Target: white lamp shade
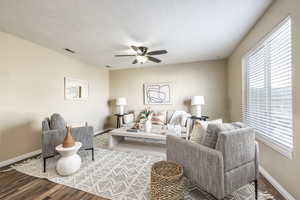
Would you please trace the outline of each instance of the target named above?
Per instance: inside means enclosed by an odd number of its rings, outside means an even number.
[[[191,99],[191,105],[204,105],[205,104],[204,97],[205,96],[193,96]]]
[[[121,106],[122,105],[126,105],[127,103],[126,98],[124,97],[120,97],[116,99],[116,105]]]

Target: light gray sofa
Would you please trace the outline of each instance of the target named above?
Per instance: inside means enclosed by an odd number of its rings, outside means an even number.
[[[138,110],[133,110],[128,112],[128,114],[133,114],[134,116],[133,122],[125,123],[127,122],[123,120],[122,123],[122,127],[126,127],[131,128],[139,118],[140,114],[143,110],[140,110],[136,109]],[[185,126],[181,125],[181,129],[183,134],[187,134],[187,136],[188,136],[191,130],[192,126],[192,121],[190,119],[191,114],[187,113],[190,116],[188,116],[186,121],[184,125]],[[177,110],[153,110],[156,112],[166,112],[166,118],[165,125],[169,124],[173,115],[176,111]]]
[[[259,174],[258,165],[258,146],[255,141],[255,134],[253,129],[248,127],[244,128],[241,128],[230,131],[221,131],[217,133],[217,141],[214,149],[200,144],[196,144],[180,138],[172,136],[167,136],[167,160],[174,161],[184,166],[184,173],[191,181],[199,186],[218,199],[222,199],[241,187],[254,181],[255,185],[255,196],[257,200],[257,182]],[[209,125],[207,129],[214,128],[213,125]]]
[[[44,165],[44,172],[46,172],[46,160],[56,155],[57,155],[57,153],[55,149],[56,146],[62,144],[65,136],[66,134],[66,123],[64,119],[58,114],[56,113],[52,115],[50,119],[48,118],[42,121],[42,153]],[[74,139],[82,143],[82,146],[80,150],[91,150],[92,152],[92,160],[94,160],[94,155],[93,140],[94,134],[93,127],[89,126],[83,126],[85,127],[81,127],[73,128],[71,129]]]

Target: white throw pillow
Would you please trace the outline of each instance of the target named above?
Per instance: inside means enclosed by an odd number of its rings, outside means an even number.
[[[127,124],[134,122],[134,119],[135,117],[133,113],[129,113],[129,114],[124,115],[124,123]]]
[[[201,144],[202,139],[203,135],[206,135],[206,131],[201,124],[200,121],[197,120],[195,123],[195,124],[191,133],[190,141],[194,143]]]
[[[206,136],[207,134],[207,128],[209,124],[222,124],[223,122],[223,120],[221,119],[216,119],[218,120],[204,121],[199,121],[201,125],[205,131],[201,138],[201,139],[200,143],[203,144]]]
[[[181,116],[188,114],[184,111],[175,111],[172,116],[170,120],[169,124],[176,125],[182,125],[183,117]]]

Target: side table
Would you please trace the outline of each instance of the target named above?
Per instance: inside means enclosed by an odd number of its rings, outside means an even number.
[[[126,113],[122,114],[115,114],[116,117],[117,115],[117,128],[120,128],[121,126],[121,122],[123,125],[124,121],[124,115],[128,114]]]
[[[207,116],[203,116],[199,117],[195,116],[191,116],[190,118],[192,121],[192,127],[193,129],[196,120],[200,120],[205,121],[210,118]]]
[[[56,167],[57,173],[63,176],[67,176],[72,174],[76,172],[80,169],[81,163],[81,159],[79,155],[77,153],[80,148],[81,148],[82,144],[83,143],[77,142],[75,142],[75,144],[73,147],[65,148],[61,145],[63,144],[57,146],[56,149],[56,150],[61,156],[58,161]]]

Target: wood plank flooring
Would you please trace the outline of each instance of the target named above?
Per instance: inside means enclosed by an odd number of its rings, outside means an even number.
[[[258,183],[259,184],[258,186],[259,190],[264,191],[262,192],[266,191],[274,196],[276,200],[286,200],[270,183],[261,175],[260,175]]]
[[[45,179],[36,178],[16,171],[16,170],[5,172],[0,173],[0,199],[3,200],[106,200],[106,199],[75,189],[62,185],[51,182]]]
[[[62,185],[51,182],[45,179],[36,178],[16,171],[16,170],[5,172],[0,172],[0,199],[3,200],[106,200],[106,199],[75,189]],[[262,191],[267,191],[273,195],[276,200],[285,200],[273,186],[264,178],[260,175],[259,184],[259,189]]]

